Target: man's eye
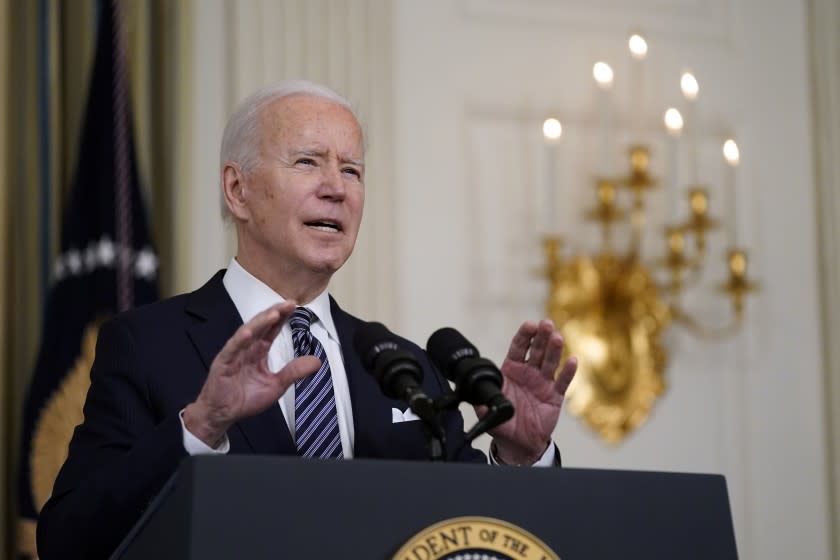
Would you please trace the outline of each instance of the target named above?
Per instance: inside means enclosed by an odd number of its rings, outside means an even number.
[[[345,168],[343,171],[344,173],[352,175],[356,177],[357,178],[361,178],[361,174],[357,169],[353,168]]]
[[[297,163],[295,164],[311,166],[309,165],[315,165],[315,161],[311,158],[299,158],[296,162]]]

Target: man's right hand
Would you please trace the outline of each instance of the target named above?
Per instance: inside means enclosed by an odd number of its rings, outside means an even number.
[[[296,307],[293,302],[287,301],[266,309],[236,331],[212,362],[207,379],[197,399],[184,409],[183,420],[187,430],[212,448],[222,442],[228,428],[238,420],[259,414],[277,401],[295,381],[317,371],[321,361],[313,356],[304,356],[294,359],[277,372],[270,371],[268,365],[268,352],[271,345]]]

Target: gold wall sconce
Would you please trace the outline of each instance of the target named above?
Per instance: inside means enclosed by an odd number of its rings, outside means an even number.
[[[682,304],[682,297],[708,265],[707,238],[720,228],[721,220],[712,214],[708,189],[698,183],[693,169],[687,192],[688,218],[660,225],[664,251],[656,256],[643,255],[642,239],[651,217],[648,198],[660,185],[650,170],[650,151],[641,144],[628,149],[629,169],[623,176],[598,178],[594,184],[595,204],[586,210],[585,218],[600,229],[600,248],[589,254],[567,254],[564,238],[556,234],[543,237],[544,271],[549,287],[547,312],[564,335],[567,351],[580,359],[578,374],[567,392],[567,409],[579,416],[606,442],[618,443],[644,422],[665,387],[664,372],[670,360],[662,334],[676,324],[701,337],[720,338],[734,334],[742,320],[746,296],[758,287],[747,275],[747,251],[738,245],[734,227],[735,213],[734,179],[729,186],[727,237],[731,246],[726,257],[729,278],[719,285],[719,292],[732,302],[731,323],[717,327],[705,326]],[[682,115],[675,109],[666,111],[665,123],[671,138],[677,138],[683,129]],[[669,170],[665,188],[672,217],[677,215],[677,186]],[[724,156],[732,170],[740,162],[735,140],[728,139],[724,145]],[[699,88],[692,74],[682,79],[685,98],[693,103]],[[548,143],[556,143],[563,127],[545,122],[544,131]],[[599,76],[608,76],[611,86],[612,76],[599,62],[594,70],[597,83],[604,89]],[[697,150],[692,130],[689,135],[689,149]],[[550,130],[558,131],[554,138],[549,135]]]

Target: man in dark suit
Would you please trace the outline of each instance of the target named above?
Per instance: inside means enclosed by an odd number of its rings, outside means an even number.
[[[330,278],[352,253],[361,219],[364,200],[364,141],[362,129],[347,103],[330,89],[306,82],[288,82],[260,91],[245,100],[229,121],[222,140],[221,182],[223,214],[236,225],[238,251],[230,266],[197,291],[131,311],[106,323],[100,333],[82,425],[76,429],[66,462],[39,519],[38,542],[41,558],[107,558],[186,455],[202,453],[298,454],[305,457],[425,459],[427,450],[422,428],[400,402],[385,397],[353,351],[352,338],[362,322],[341,310],[326,292]],[[556,450],[549,439],[559,416],[561,401],[577,365],[570,359],[555,377],[562,351],[562,339],[549,321],[523,324],[515,335],[502,369],[505,379],[503,391],[517,409],[513,419],[493,431],[493,461],[510,464],[553,464]],[[483,454],[463,444],[463,421],[456,411],[444,416],[450,461],[487,461]],[[419,347],[402,340],[424,367],[423,390],[433,398],[449,388]]]

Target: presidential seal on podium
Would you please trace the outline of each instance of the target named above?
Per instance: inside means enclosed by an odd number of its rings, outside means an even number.
[[[460,517],[443,521],[427,528],[416,534],[403,545],[393,557],[393,560],[560,560],[559,556],[549,549],[547,545],[530,533],[510,523],[489,517]]]

